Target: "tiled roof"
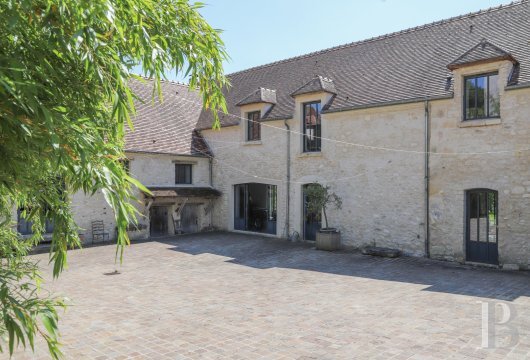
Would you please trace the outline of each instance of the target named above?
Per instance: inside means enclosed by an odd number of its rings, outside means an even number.
[[[466,52],[448,65],[449,70],[453,70],[464,66],[468,66],[486,62],[498,61],[501,60],[508,60],[514,63],[518,62],[510,54],[498,47],[492,44],[487,41],[483,40],[478,44],[471,49]]]
[[[485,39],[513,56],[518,62],[517,79],[511,79],[510,84],[516,85],[530,82],[530,1],[522,1],[453,18],[379,37],[332,48],[248,69],[228,75],[232,86],[225,91],[229,114],[240,114],[236,103],[259,87],[276,89],[277,102],[263,120],[292,118],[294,110],[294,100],[290,94],[319,75],[333,80],[337,93],[327,111],[337,111],[377,105],[378,104],[448,96],[452,95],[452,85],[448,80],[453,74],[446,66]],[[202,111],[197,127],[201,129],[212,127],[212,115],[207,111]],[[227,115],[221,115],[221,125],[226,126],[238,124],[237,118]]]
[[[236,106],[241,106],[250,104],[263,103],[276,104],[277,100],[276,98],[276,94],[275,90],[267,89],[260,87],[237,103]]]
[[[314,93],[319,92],[327,92],[332,94],[336,94],[335,86],[332,80],[321,76],[317,76],[310,81],[294,91],[294,92],[289,95],[293,96],[293,97],[298,95]]]
[[[208,147],[201,135],[194,130],[202,107],[202,99],[197,92],[189,91],[188,86],[168,81],[161,81],[161,89],[163,97],[162,103],[155,95],[155,101],[152,100],[154,81],[146,79],[142,82],[133,79],[130,85],[134,93],[144,101],[136,101],[137,115],[132,119],[134,126],[134,132],[127,128],[125,139],[125,145],[126,151],[139,152],[162,153],[189,155],[199,155],[210,154]]]

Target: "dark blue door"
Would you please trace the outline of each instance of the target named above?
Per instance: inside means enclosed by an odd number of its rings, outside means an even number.
[[[466,199],[466,260],[468,261],[492,264],[498,264],[498,193],[495,191],[485,189],[467,190]]]

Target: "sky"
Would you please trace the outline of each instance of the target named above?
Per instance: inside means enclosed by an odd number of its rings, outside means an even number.
[[[231,59],[224,64],[225,74],[335,46],[373,37],[488,8],[512,2],[504,0],[303,0],[203,0],[206,4],[201,13],[214,28],[223,30],[221,36]],[[169,79],[184,81],[173,73],[166,73]]]

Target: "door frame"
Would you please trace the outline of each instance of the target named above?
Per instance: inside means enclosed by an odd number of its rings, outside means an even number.
[[[278,185],[274,184],[252,182],[233,184],[233,216],[232,225],[234,231],[242,231],[257,234],[266,234],[276,236],[278,232]],[[251,219],[251,210],[250,198],[253,193],[250,189],[251,185],[256,186],[264,187],[264,198],[255,196],[255,200],[259,198],[265,203],[265,207],[257,210],[265,210],[266,216],[260,217],[263,220],[259,229],[254,228]],[[274,187],[274,201],[270,201],[271,197],[272,187]],[[275,211],[275,218],[271,218],[272,211]],[[243,214],[244,218],[239,216],[238,212]],[[256,220],[255,215],[253,220]],[[273,209],[273,203],[275,206]]]
[[[155,204],[157,205],[152,205],[149,210],[149,232],[150,236],[166,236],[170,234],[169,222],[169,218],[171,210],[171,206],[167,204]],[[154,233],[153,230],[153,215],[152,217],[155,207],[159,210],[163,209],[165,208],[167,213],[165,217],[165,233]]]
[[[234,196],[233,209],[234,218],[232,223],[234,230],[241,231],[247,231],[248,223],[248,183],[241,184],[235,184],[233,187]],[[238,210],[243,212],[243,218],[237,215]],[[239,193],[240,189],[243,189],[243,199],[241,199],[241,193]],[[236,222],[240,221],[242,223],[236,227]],[[243,210],[239,205],[243,204]],[[243,229],[237,228],[243,226]]]
[[[474,262],[495,265],[499,265],[499,233],[498,229],[499,225],[499,207],[498,192],[499,191],[487,188],[473,188],[465,191],[464,202],[465,209],[464,214],[464,222],[465,226],[464,233],[464,254],[466,262]],[[495,237],[496,237],[495,246],[490,246],[489,236],[490,225],[489,222],[489,216],[486,214],[487,222],[487,246],[485,247],[487,255],[486,254],[486,259],[471,259],[470,253],[471,231],[470,225],[471,215],[470,213],[471,209],[471,195],[481,193],[486,194],[486,212],[488,212],[489,204],[488,194],[493,193],[495,197]],[[481,234],[478,231],[477,238],[477,243],[481,243],[480,238]],[[490,259],[490,251],[494,252],[493,253]],[[480,219],[479,222],[476,226],[480,226]]]
[[[200,218],[200,203],[187,202],[183,207],[181,214],[181,228],[184,233],[195,233],[200,232],[199,222]],[[194,224],[185,224],[185,220],[189,220],[192,218],[185,218],[190,214],[188,213],[193,213],[193,218]],[[194,230],[186,232],[185,229],[186,226],[189,226],[189,228],[193,228]]]
[[[303,184],[301,187],[301,205],[302,209],[301,214],[302,214],[301,221],[302,219],[301,228],[301,236],[302,240],[307,241],[313,242],[317,240],[315,239],[307,239],[306,236],[306,198],[305,191],[306,187],[310,186],[311,185],[321,185],[316,182],[311,182],[309,183]],[[322,224],[322,214],[320,214],[319,228],[319,230]]]

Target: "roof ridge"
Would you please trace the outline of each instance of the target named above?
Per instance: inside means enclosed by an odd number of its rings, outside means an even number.
[[[226,75],[229,76],[240,74],[285,63],[307,58],[341,49],[357,46],[373,42],[387,39],[421,30],[428,29],[440,25],[460,20],[471,18],[479,15],[483,15],[528,3],[530,0],[517,0],[510,3],[479,10],[477,11],[444,19],[421,25],[373,37],[320,50],[280,60],[265,64],[252,67],[231,73]]]
[[[185,87],[190,88],[189,84],[183,83],[185,82],[180,82],[175,80],[165,79],[161,78],[160,81],[164,83],[168,83]],[[134,74],[144,79],[145,80],[153,81],[155,80],[151,77],[146,76],[138,74]]]

